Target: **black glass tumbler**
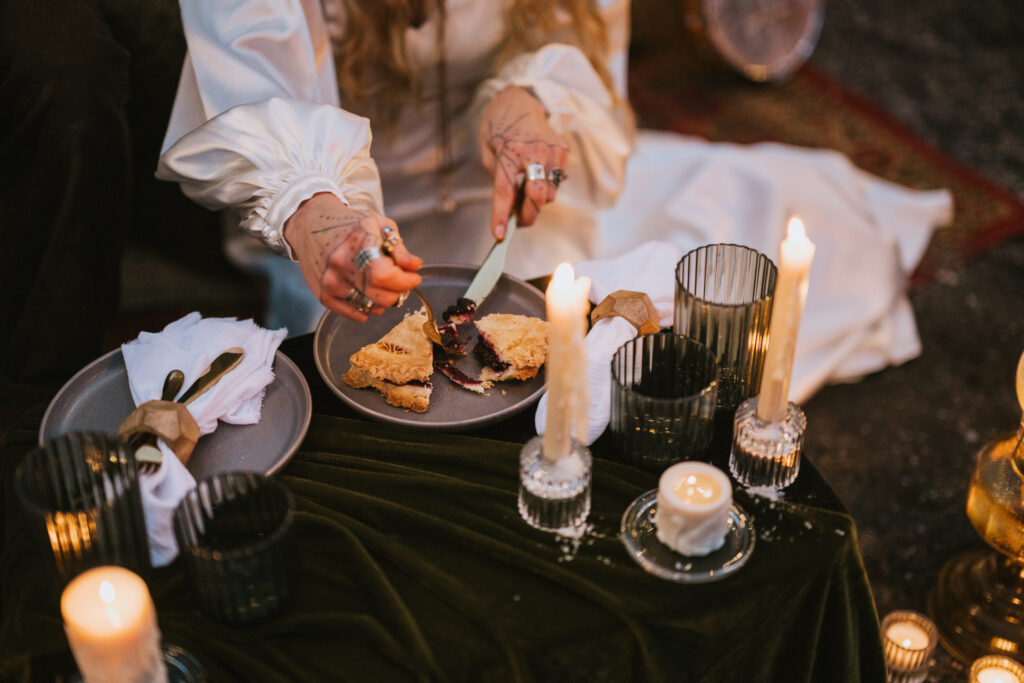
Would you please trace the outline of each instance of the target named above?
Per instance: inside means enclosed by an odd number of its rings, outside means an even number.
[[[147,533],[135,460],[115,436],[96,433],[71,433],[45,441],[44,446],[33,448],[17,467],[14,486],[21,503],[29,512],[33,535],[52,552],[60,584],[64,585],[86,569],[102,565],[118,565],[143,574],[151,568]]]
[[[703,344],[683,336],[662,332],[634,338],[620,347],[613,356],[612,366],[610,430],[617,448],[625,460],[635,466],[658,472],[681,460],[701,458],[712,440],[719,378],[719,367],[715,355]]]
[[[212,619],[228,624],[245,624],[263,621],[277,614],[291,602],[296,591],[298,564],[292,531],[294,516],[294,500],[288,489],[278,481],[254,472],[229,472],[215,475],[201,481],[179,504],[174,513],[174,530],[191,591],[199,609]]]
[[[717,405],[724,420],[730,423],[738,405],[759,391],[768,342],[768,335],[777,271],[775,264],[761,252],[745,246],[730,244],[711,244],[690,251],[677,263],[673,332],[693,338],[707,345],[717,357],[722,372]]]

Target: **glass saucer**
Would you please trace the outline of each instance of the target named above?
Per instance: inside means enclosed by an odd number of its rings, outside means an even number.
[[[208,683],[208,678],[204,668],[195,657],[181,647],[162,641],[162,657],[166,666],[167,679],[168,683]],[[83,683],[83,679],[74,664],[74,660],[70,659],[71,671],[66,679],[71,683]],[[55,680],[61,680],[60,676]],[[70,656],[71,652],[66,653]]]
[[[208,681],[206,671],[195,657],[181,647],[164,642],[162,648],[162,653],[167,669],[169,683],[204,683]]]
[[[646,571],[661,578],[682,583],[702,583],[720,580],[740,569],[751,556],[756,541],[752,520],[743,508],[734,502],[729,511],[729,529],[722,547],[705,556],[685,556],[672,550],[657,538],[653,520],[657,504],[657,489],[652,489],[635,499],[624,512],[620,527],[621,539],[631,557]]]

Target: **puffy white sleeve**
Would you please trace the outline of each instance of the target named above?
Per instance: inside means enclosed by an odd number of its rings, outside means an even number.
[[[633,148],[634,130],[632,117],[626,104],[626,74],[629,33],[629,0],[601,0],[599,4],[608,30],[609,44],[608,66],[619,100],[613,98],[581,49],[568,44],[552,43],[534,52],[520,55],[503,66],[495,76],[483,83],[477,93],[476,106],[482,109],[492,97],[507,86],[519,86],[530,90],[548,110],[551,127],[569,140],[569,166],[566,170],[569,180],[559,188],[559,202],[578,203],[593,208],[602,208],[613,204],[624,184],[626,162]]]
[[[318,0],[181,0],[181,14],[188,50],[156,174],[158,178],[178,182],[187,196],[209,209],[233,208],[241,213],[243,227],[278,252],[293,257],[283,235],[284,223],[305,199],[322,192],[332,193],[345,203],[380,210],[382,203],[379,174],[369,152],[371,137],[369,121],[340,109],[330,47]]]

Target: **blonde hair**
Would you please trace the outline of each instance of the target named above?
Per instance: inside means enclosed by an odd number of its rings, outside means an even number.
[[[415,18],[411,0],[342,0],[346,15],[345,39],[335,44],[335,60],[339,84],[348,108],[370,116],[383,124],[394,123],[402,106],[421,95],[420,70],[410,59],[405,46],[405,32]],[[497,54],[496,69],[517,54],[538,49],[544,44],[555,40],[576,45],[583,51],[613,97],[615,93],[607,66],[607,31],[594,0],[512,0],[505,18],[506,32]],[[445,16],[443,0],[424,0],[428,3],[440,1],[442,23]],[[559,11],[564,12],[570,20],[568,27],[558,16]]]

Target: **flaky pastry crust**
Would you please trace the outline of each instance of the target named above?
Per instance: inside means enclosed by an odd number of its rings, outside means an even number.
[[[408,315],[377,342],[364,346],[350,357],[350,363],[375,378],[400,385],[413,381],[429,382],[433,369],[433,357],[432,344],[423,332],[423,323],[427,321],[424,313],[416,312]]]
[[[510,380],[525,380],[534,377],[547,359],[549,323],[539,318],[514,314],[491,314],[475,321],[479,333],[490,345],[500,361],[510,365],[501,371],[485,366],[481,371],[480,379],[488,388],[492,382]]]

